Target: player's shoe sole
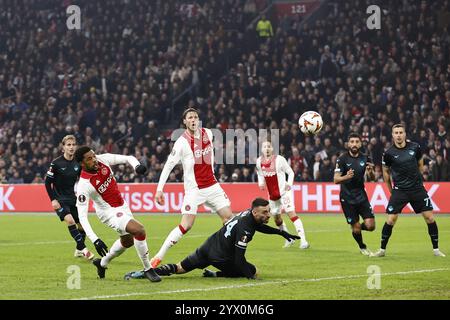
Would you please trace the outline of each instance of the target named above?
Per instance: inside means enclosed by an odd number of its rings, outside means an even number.
[[[97,259],[99,258],[93,260],[93,264],[97,267],[97,273],[100,279],[101,279],[105,278],[106,270],[107,268],[101,266],[101,259]]]
[[[160,276],[156,273],[154,269],[153,268],[144,272],[144,275],[149,281],[154,282],[160,282],[161,280]]]
[[[154,269],[158,267],[161,262],[161,259],[157,257],[153,257],[150,261],[150,262],[152,269]]]

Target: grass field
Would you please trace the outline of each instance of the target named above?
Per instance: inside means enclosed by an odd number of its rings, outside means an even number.
[[[440,249],[447,254],[446,258],[432,256],[431,244],[424,221],[420,216],[401,216],[391,238],[385,258],[370,258],[361,256],[342,215],[301,215],[311,248],[307,250],[300,250],[297,246],[282,250],[284,239],[278,236],[256,234],[247,251],[247,259],[259,268],[262,280],[250,281],[244,279],[202,278],[202,270],[195,270],[188,274],[163,278],[162,282],[154,284],[144,280],[123,281],[123,276],[126,272],[142,268],[134,248],[130,249],[110,264],[106,279],[98,280],[94,266],[86,261],[73,257],[74,245],[65,227],[54,215],[0,215],[0,299],[180,299],[218,299],[222,300],[239,299],[267,300],[304,299],[450,299],[450,215],[437,216],[440,233]],[[170,250],[164,262],[176,263],[189,254],[221,225],[217,216],[199,216],[194,227],[176,246]],[[151,255],[157,251],[168,233],[179,221],[179,215],[171,216],[136,216],[146,227]],[[376,215],[377,229],[374,233],[364,233],[364,238],[370,249],[378,249],[381,229],[385,219],[385,215]],[[90,217],[91,222],[98,235],[110,246],[117,236],[115,232],[100,223],[96,217]],[[78,265],[81,271],[81,289],[67,289],[68,269],[71,265]],[[372,265],[379,266],[381,273],[381,289],[367,289],[368,275],[367,268]],[[288,228],[293,231],[292,223],[285,218]],[[95,251],[90,241],[87,246]]]

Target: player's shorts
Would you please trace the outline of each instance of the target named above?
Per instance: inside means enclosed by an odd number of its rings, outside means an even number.
[[[76,223],[81,223],[79,222],[78,211],[76,205],[74,204],[62,201],[57,201],[60,203],[61,207],[60,209],[56,210],[55,211],[61,221],[64,221],[65,216],[71,214],[73,218]]]
[[[202,269],[208,267],[210,264],[207,254],[203,252],[202,247],[198,248],[198,249],[183,260],[180,263],[183,269],[187,272],[189,272],[195,269]]]
[[[401,213],[404,207],[409,203],[410,203],[415,213],[418,214],[427,211],[432,211],[433,207],[429,196],[425,188],[423,188],[416,190],[403,190],[393,189],[392,194],[386,209],[387,214],[397,214]]]
[[[181,211],[182,214],[191,214],[196,215],[197,213],[198,206],[204,204],[208,207],[214,212],[229,206],[231,205],[230,201],[220,185],[217,183],[207,188],[201,189],[196,188],[185,193]]]
[[[196,251],[181,261],[181,265],[183,269],[187,272],[191,271],[195,269],[203,269],[211,265],[218,269],[222,272],[224,277],[245,277],[245,275],[235,268],[234,264],[230,261],[218,262],[214,262],[209,260],[208,255],[204,246],[199,247]],[[253,265],[247,262],[254,275],[256,273],[256,267]]]
[[[369,201],[367,200],[356,204],[352,204],[348,203],[345,199],[341,198],[340,200],[344,215],[348,224],[352,225],[359,222],[359,216],[361,216],[364,220],[374,218],[374,215]]]
[[[295,205],[294,201],[293,190],[289,190],[291,191],[286,192],[282,195],[280,199],[273,201],[275,200],[269,200],[270,212],[272,216],[273,216],[281,214],[281,210],[284,210],[284,212],[295,212]]]
[[[103,212],[98,212],[97,214],[102,222],[106,225],[118,232],[120,236],[127,235],[126,227],[128,223],[133,217],[132,213],[127,204],[125,204],[119,207],[111,208],[107,211]]]

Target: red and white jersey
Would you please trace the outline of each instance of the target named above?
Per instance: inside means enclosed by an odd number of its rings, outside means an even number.
[[[281,197],[285,192],[286,183],[290,186],[294,185],[293,184],[294,178],[294,173],[284,157],[279,155],[274,155],[267,159],[260,157],[257,159],[256,166],[258,178],[258,185],[262,186],[266,185],[269,193],[270,199],[271,200],[275,201],[281,198]],[[286,182],[286,178],[286,174],[288,174],[288,181]]]
[[[112,154],[103,154],[101,155],[96,155],[99,167],[96,173],[92,173],[82,170],[76,191],[77,197],[76,205],[78,210],[79,219],[87,235],[93,243],[98,238],[93,231],[88,221],[87,217],[89,204],[89,199],[93,200],[96,213],[100,220],[105,224],[111,217],[111,208],[116,208],[126,205],[126,204],[118,188],[118,185],[110,166],[129,163],[135,169],[140,163],[134,156],[128,156]]]
[[[184,186],[185,192],[196,188],[203,189],[211,186],[217,183],[214,173],[214,150],[212,142],[212,132],[208,129],[202,128],[197,131],[195,136],[190,135],[187,130],[178,138],[173,147],[172,151],[165,164],[158,183],[157,191],[162,191],[172,169],[181,161],[184,173]]]

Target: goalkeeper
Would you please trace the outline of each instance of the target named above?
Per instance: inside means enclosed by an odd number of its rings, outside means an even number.
[[[177,264],[165,264],[155,269],[156,273],[161,276],[168,276],[172,274],[183,274],[191,271],[195,269],[203,269],[211,265],[220,270],[218,271],[213,271],[205,269],[203,276],[208,277],[244,277],[250,279],[256,279],[258,275],[257,268],[246,260],[245,255],[248,244],[253,238],[256,231],[268,234],[278,234],[289,240],[299,239],[297,235],[292,235],[284,231],[270,227],[266,225],[270,218],[270,209],[268,200],[257,198],[252,203],[252,208],[237,215],[226,223],[222,228],[211,236],[193,253]],[[142,278],[141,272],[131,272],[125,275],[125,279],[136,278]]]

